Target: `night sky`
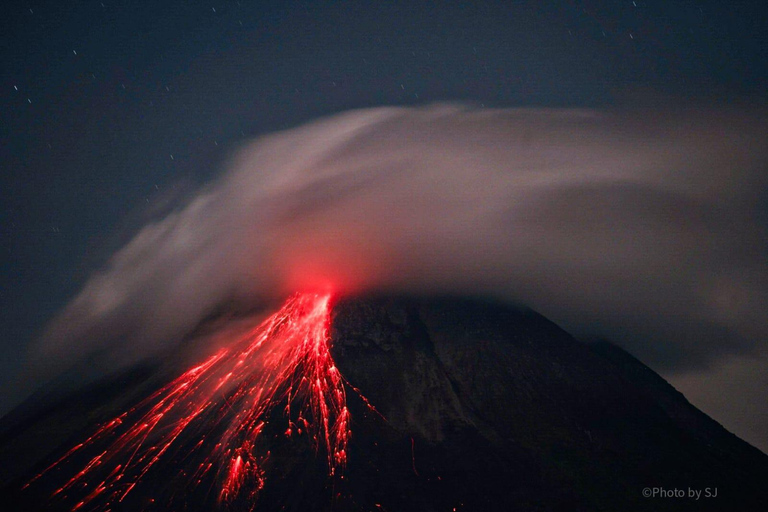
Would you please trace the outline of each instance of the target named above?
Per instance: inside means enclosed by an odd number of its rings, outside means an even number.
[[[768,7],[761,2],[664,1],[472,2],[449,6],[417,2],[72,2],[15,2],[3,8],[0,80],[0,227],[0,337],[1,413],[24,397],[17,381],[28,345],[98,267],[144,223],[185,193],[220,173],[227,157],[242,141],[353,108],[461,101],[484,107],[607,107],[629,104],[765,104],[768,79]]]

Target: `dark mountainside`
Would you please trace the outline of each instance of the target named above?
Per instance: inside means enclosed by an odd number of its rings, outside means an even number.
[[[258,511],[348,511],[645,510],[768,510],[768,456],[732,435],[696,408],[653,371],[621,349],[609,343],[583,344],[538,314],[487,300],[452,298],[369,298],[344,299],[333,307],[331,328],[332,352],[337,365],[348,382],[348,404],[352,418],[348,466],[342,479],[329,480],[323,459],[306,443],[284,441],[279,433],[286,428],[282,407],[276,407],[268,426],[274,431],[273,468],[254,508]],[[60,473],[54,472],[23,492],[21,485],[92,431],[95,425],[114,416],[169,378],[168,370],[142,366],[62,397],[35,397],[0,421],[0,510],[69,510],[74,503],[47,500],[53,490],[94,455],[86,453]],[[113,510],[177,510],[200,511],[217,509],[211,482],[180,488],[168,478],[197,462],[184,459],[184,448],[197,441],[192,437],[179,440],[179,453],[148,475],[147,485]],[[685,497],[643,497],[644,488],[682,489]],[[358,389],[382,415],[372,412],[351,386]],[[233,510],[250,510],[250,502],[234,502]],[[701,498],[688,497],[689,488],[702,491]],[[705,488],[717,493],[717,497],[704,497]],[[170,508],[162,500],[175,496]]]

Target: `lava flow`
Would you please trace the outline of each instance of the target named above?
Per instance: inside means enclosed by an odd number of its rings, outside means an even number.
[[[188,471],[178,471],[187,487],[213,481],[221,503],[226,504],[238,499],[253,504],[268,478],[267,470],[271,457],[265,432],[276,407],[284,407],[285,428],[281,435],[291,438],[306,436],[317,452],[326,456],[329,476],[338,475],[347,462],[346,448],[351,434],[343,378],[335,366],[329,350],[330,295],[306,293],[294,295],[276,312],[259,325],[186,372],[134,407],[101,426],[93,435],[72,449],[28,483],[27,487],[43,475],[72,462],[73,456],[90,451],[99,453],[83,458],[83,467],[54,492],[54,496],[72,502],[72,510],[107,510],[124,500],[148,479],[148,473],[162,462],[195,461]]]

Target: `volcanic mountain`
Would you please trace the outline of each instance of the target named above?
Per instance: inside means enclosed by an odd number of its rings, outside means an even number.
[[[293,300],[296,316],[279,316],[254,330],[240,348],[215,353],[185,372],[160,364],[145,364],[73,391],[40,393],[5,417],[0,425],[0,510],[175,510],[338,511],[655,510],[768,510],[768,456],[731,434],[695,407],[655,372],[618,347],[607,342],[584,344],[535,312],[482,298],[367,296],[330,302]],[[240,369],[253,353],[270,362],[251,373]]]

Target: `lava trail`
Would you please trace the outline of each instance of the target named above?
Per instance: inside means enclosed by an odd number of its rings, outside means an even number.
[[[317,452],[326,456],[329,476],[337,475],[344,469],[347,459],[346,450],[351,433],[343,378],[335,366],[329,350],[330,294],[301,293],[290,297],[281,308],[256,327],[242,335],[135,406],[99,427],[92,436],[76,446],[30,481],[25,488],[52,471],[61,472],[76,454],[91,452],[81,468],[53,493],[55,497],[72,503],[71,510],[110,510],[144,484],[153,468],[163,463],[194,462],[192,467],[177,473],[187,487],[213,481],[220,502],[226,505],[237,499],[255,504],[257,495],[267,482],[270,453],[265,432],[269,417],[276,407],[284,407],[285,428],[281,435],[291,439],[306,436]]]

